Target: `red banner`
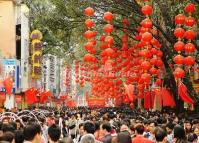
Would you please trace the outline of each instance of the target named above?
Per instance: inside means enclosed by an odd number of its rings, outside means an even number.
[[[89,98],[88,96],[87,98],[87,102],[89,107],[105,107],[106,103],[105,105],[105,99],[104,98],[100,98],[94,97],[95,98],[91,97]]]

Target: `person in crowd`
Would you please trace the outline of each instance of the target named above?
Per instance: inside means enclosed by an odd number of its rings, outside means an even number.
[[[95,143],[95,138],[93,134],[87,134],[83,136],[80,143]]]
[[[125,132],[120,132],[122,133],[118,133],[117,136],[117,143],[131,143],[132,142],[130,134]]]
[[[24,137],[24,143],[31,143],[29,142],[34,143],[40,143],[42,141],[41,134],[41,127],[40,125],[36,123],[31,123],[33,124],[29,124],[25,126],[23,131]]]
[[[144,137],[143,135],[145,128],[142,124],[140,124],[140,123],[135,126],[135,130],[136,138],[135,136],[132,140],[132,143],[154,143],[152,141]]]
[[[24,141],[24,137],[23,130],[16,130],[14,135],[16,135],[14,137],[15,143],[23,143]]]
[[[189,133],[188,136],[188,143],[197,143],[198,141],[198,136],[194,133]]]
[[[54,124],[52,125],[48,128],[48,137],[49,141],[48,139],[49,143],[58,143],[61,135],[61,131],[58,125]]]
[[[187,139],[186,136],[185,131],[182,126],[178,125],[177,124],[174,128],[174,138],[172,142],[173,143],[187,143]]]
[[[171,143],[174,137],[173,128],[174,130],[174,124],[171,122],[167,123],[166,125],[167,139],[168,142]]]
[[[102,132],[104,137],[102,138],[102,142],[105,143],[111,143],[112,138],[111,133],[112,128],[111,127],[110,123],[106,122],[107,123],[103,123],[101,127]]]
[[[77,141],[80,142],[81,138],[84,134],[85,130],[84,132],[84,125],[85,124],[81,123],[79,125],[79,134],[77,136]]]
[[[191,121],[186,121],[184,124],[185,132],[187,135],[192,132],[192,126],[190,122]]]
[[[157,127],[154,132],[155,132],[155,135],[156,143],[167,143],[167,135],[166,131],[162,128],[161,127]]]
[[[0,141],[6,141],[10,143],[14,143],[14,134],[11,132],[8,131],[4,133],[3,136],[0,137]]]
[[[61,143],[74,143],[73,139],[71,137],[67,136],[63,138],[58,142]]]

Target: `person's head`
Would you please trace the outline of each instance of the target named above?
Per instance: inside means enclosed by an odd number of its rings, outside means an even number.
[[[167,141],[166,136],[167,138],[167,134],[165,130],[159,127],[158,126],[155,130],[155,137],[157,142],[166,143]]]
[[[15,130],[13,126],[10,124],[3,124],[1,130],[2,128],[3,133],[8,132],[10,132],[14,133],[14,129]]]
[[[24,139],[23,131],[22,130],[18,130],[16,131],[15,132],[15,143],[23,143]]]
[[[120,143],[131,143],[132,141],[131,142],[131,137],[129,133],[121,132],[122,133],[118,133],[117,136],[117,142]]]
[[[82,137],[80,143],[95,143],[95,138],[93,134],[87,134],[83,136]]]
[[[2,122],[4,124],[9,124],[9,118],[4,118]]]
[[[24,136],[24,140],[26,141],[30,141],[34,143],[37,143],[41,141],[41,128],[39,124],[33,123],[31,124],[29,124],[24,127],[24,131],[23,132]]]
[[[145,129],[143,125],[142,124],[138,124],[135,126],[135,130],[136,134],[141,135],[143,135],[143,133]]]
[[[182,126],[178,125],[177,124],[174,128],[174,138],[181,139],[182,139],[186,138],[185,133],[185,131]]]
[[[112,129],[110,123],[106,122],[107,123],[103,123],[101,127],[102,131],[103,131],[103,135],[104,134],[110,133]]]
[[[170,134],[172,131],[174,127],[174,124],[170,122],[167,124],[166,123],[166,128],[167,134]]]
[[[194,132],[198,137],[199,135],[199,126],[198,126],[194,128]]]
[[[79,133],[81,137],[84,133],[84,124],[82,123],[80,124],[79,125]]]
[[[59,143],[74,143],[73,139],[69,137],[67,137],[63,138],[60,142],[59,140]]]
[[[20,120],[16,120],[16,129],[19,130],[22,126]]]
[[[51,125],[48,129],[48,133],[49,141],[51,142],[55,142],[59,141],[61,133],[61,131],[59,127],[56,125],[55,124]]]
[[[8,131],[9,132],[5,132],[1,138],[0,136],[0,141],[6,141],[12,143],[14,139],[14,134],[13,133]]]
[[[188,136],[188,142],[192,142],[190,143],[194,142],[198,142],[197,141],[198,136],[194,133],[189,133]]]
[[[93,123],[89,121],[88,121],[86,122],[85,122],[83,127],[84,129],[85,134],[94,134],[95,132],[95,127],[94,123]]]
[[[157,123],[153,121],[151,121],[148,127],[149,131],[152,132],[153,132],[155,128],[157,125]]]
[[[190,122],[188,121],[186,122],[185,123],[185,129],[186,133],[190,132],[192,128],[192,126]]]

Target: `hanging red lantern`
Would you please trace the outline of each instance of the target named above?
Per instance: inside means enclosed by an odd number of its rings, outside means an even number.
[[[185,11],[188,13],[194,13],[195,11],[195,5],[191,3],[187,4],[185,7]]]
[[[150,29],[148,28],[141,27],[140,32],[142,34],[146,32],[150,32]]]
[[[173,73],[175,78],[184,78],[185,74],[185,71],[179,67],[177,67]]]
[[[178,55],[174,57],[174,63],[180,65],[182,65],[184,62],[184,57],[182,55]]]
[[[87,39],[91,39],[95,37],[97,33],[95,32],[97,31],[91,31],[89,30],[84,33],[84,37]]]
[[[100,41],[104,42],[105,40],[106,35],[105,37],[105,35],[101,35],[100,37]]]
[[[158,51],[156,48],[152,48],[151,50],[151,54],[154,55],[155,55],[159,52]]]
[[[106,24],[103,29],[105,33],[108,33],[109,34],[113,32],[113,25],[109,24]]]
[[[139,55],[143,57],[148,59],[152,57],[152,55],[150,51],[151,50],[145,49],[143,51],[142,49],[139,53]]]
[[[143,14],[148,16],[152,14],[153,10],[153,9],[150,5],[146,5],[144,6],[143,6],[141,10]]]
[[[185,25],[188,26],[192,27],[193,26],[196,24],[196,21],[194,17],[190,16],[186,18],[185,21]]]
[[[185,20],[185,16],[182,14],[178,14],[175,18],[175,23],[178,24],[184,24]]]
[[[156,66],[160,68],[161,67],[163,66],[163,61],[161,59],[157,59],[157,60],[155,64]]]
[[[141,75],[141,78],[144,82],[146,84],[150,83],[151,75],[147,73],[145,73]]]
[[[151,65],[149,61],[143,61],[141,65],[142,69],[146,71],[150,69],[151,67]]]
[[[158,51],[156,55],[158,55],[156,56],[161,58],[163,56],[163,52],[162,51]]]
[[[103,43],[99,46],[100,48],[100,49],[104,50],[102,49],[107,49],[108,47],[107,43]]]
[[[187,40],[191,40],[195,39],[196,35],[195,31],[191,29],[192,30],[187,30],[185,33],[185,37]]]
[[[91,51],[94,47],[94,46],[91,42],[87,42],[84,46],[85,49],[89,51]]]
[[[184,48],[187,53],[193,53],[195,50],[196,49],[194,44],[192,43],[187,43]]]
[[[89,29],[93,27],[94,25],[94,24],[93,20],[89,19],[88,18],[85,22],[85,26]]]
[[[156,65],[157,59],[158,58],[152,58],[150,61],[151,65]]]
[[[147,18],[145,19],[141,22],[142,27],[147,28],[151,28],[153,24],[151,19]]]
[[[113,14],[110,12],[105,12],[103,17],[105,21],[109,21],[109,22],[113,20]]]
[[[114,38],[111,36],[106,36],[105,41],[107,44],[112,45],[113,45],[114,41]]]
[[[151,33],[147,32],[146,31],[143,35],[142,33],[142,40],[145,42],[150,43],[150,41],[151,41],[153,37]]]
[[[94,12],[94,9],[90,7],[86,8],[84,11],[85,15],[89,16],[93,16]]]
[[[193,57],[189,56],[187,57],[185,57],[184,62],[186,66],[193,66],[195,63],[195,59]]]
[[[179,41],[174,44],[174,49],[179,52],[184,50],[184,48],[185,44],[181,41]]]
[[[111,57],[115,54],[114,50],[112,48],[108,48],[105,50],[106,56]]]
[[[176,28],[174,32],[174,35],[178,38],[183,38],[184,36],[185,30],[181,28]]]
[[[95,56],[91,54],[90,55],[89,53],[84,56],[84,61],[87,62],[96,62],[97,60]]]
[[[149,70],[152,75],[157,75],[157,69],[154,67],[153,67]]]

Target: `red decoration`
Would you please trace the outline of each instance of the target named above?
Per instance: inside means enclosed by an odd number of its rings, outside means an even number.
[[[150,83],[151,75],[147,73],[145,73],[141,75],[141,79],[143,80],[145,84],[149,84]]]
[[[182,83],[180,83],[178,87],[178,90],[180,98],[185,102],[191,104],[195,103],[194,102],[189,96],[187,92],[187,87]]]
[[[84,46],[85,49],[89,51],[92,51],[94,49],[94,45],[90,42],[87,42]]]
[[[104,18],[103,16],[104,20],[108,21],[112,21],[113,19],[113,14],[110,12],[105,12],[104,14]]]
[[[163,106],[168,106],[172,107],[176,106],[174,99],[169,91],[165,88],[163,88],[162,91],[162,95],[163,99],[162,97],[163,102]]]
[[[195,50],[195,45],[191,43],[187,43],[184,48],[187,53],[193,53]]]
[[[6,78],[3,82],[4,87],[7,93],[7,94],[11,96],[12,95],[13,83],[13,79],[11,77],[7,77],[9,78]]]
[[[195,11],[195,5],[191,3],[190,3],[186,5],[185,10],[187,13],[194,13]]]
[[[91,39],[95,37],[97,33],[95,32],[97,31],[91,31],[89,30],[84,33],[84,37],[87,39]]]
[[[85,15],[89,16],[93,16],[94,12],[94,9],[90,7],[86,8],[84,11]]]
[[[144,15],[151,15],[153,11],[153,9],[150,5],[147,5],[143,6],[141,10]]]
[[[179,41],[174,44],[174,49],[177,51],[183,51],[184,49],[185,44],[181,41]]]
[[[185,71],[182,69],[178,67],[177,67],[173,73],[175,78],[184,78],[185,74]]]
[[[195,59],[193,57],[189,56],[185,58],[184,61],[185,65],[189,66],[193,66],[195,63]]]
[[[193,26],[196,24],[196,21],[194,17],[189,16],[189,18],[188,16],[185,20],[185,25],[188,26],[192,27]]]
[[[196,35],[195,31],[191,29],[191,30],[186,31],[185,33],[185,37],[187,40],[191,40],[195,39]]]
[[[174,60],[175,64],[182,65],[184,62],[184,57],[182,55],[178,55],[174,57]]]
[[[105,41],[107,44],[112,45],[114,42],[114,38],[111,36],[106,36]]]
[[[93,20],[89,19],[88,18],[85,22],[85,25],[87,28],[91,28],[95,25],[94,24]]]
[[[151,19],[148,18],[144,19],[141,23],[142,27],[147,28],[151,28],[153,23],[152,23]]]
[[[143,35],[142,33],[142,39],[144,42],[148,42],[149,43],[152,39],[153,37],[151,33],[147,32],[146,31]]]
[[[178,38],[183,38],[184,36],[185,30],[181,28],[177,28],[176,30],[175,28],[174,35]]]
[[[87,62],[96,62],[97,60],[95,56],[91,54],[86,54],[84,57],[84,61]]]
[[[146,71],[150,69],[151,67],[151,66],[150,62],[146,61],[143,61],[141,65],[142,69]]]
[[[122,22],[123,22],[124,25],[129,25],[129,20],[126,18],[124,18]]]
[[[185,20],[185,16],[182,14],[178,14],[175,18],[175,23],[178,24],[184,24]]]
[[[109,34],[113,32],[113,25],[109,24],[107,24],[104,26],[104,30],[103,28],[104,32],[105,32]]]

